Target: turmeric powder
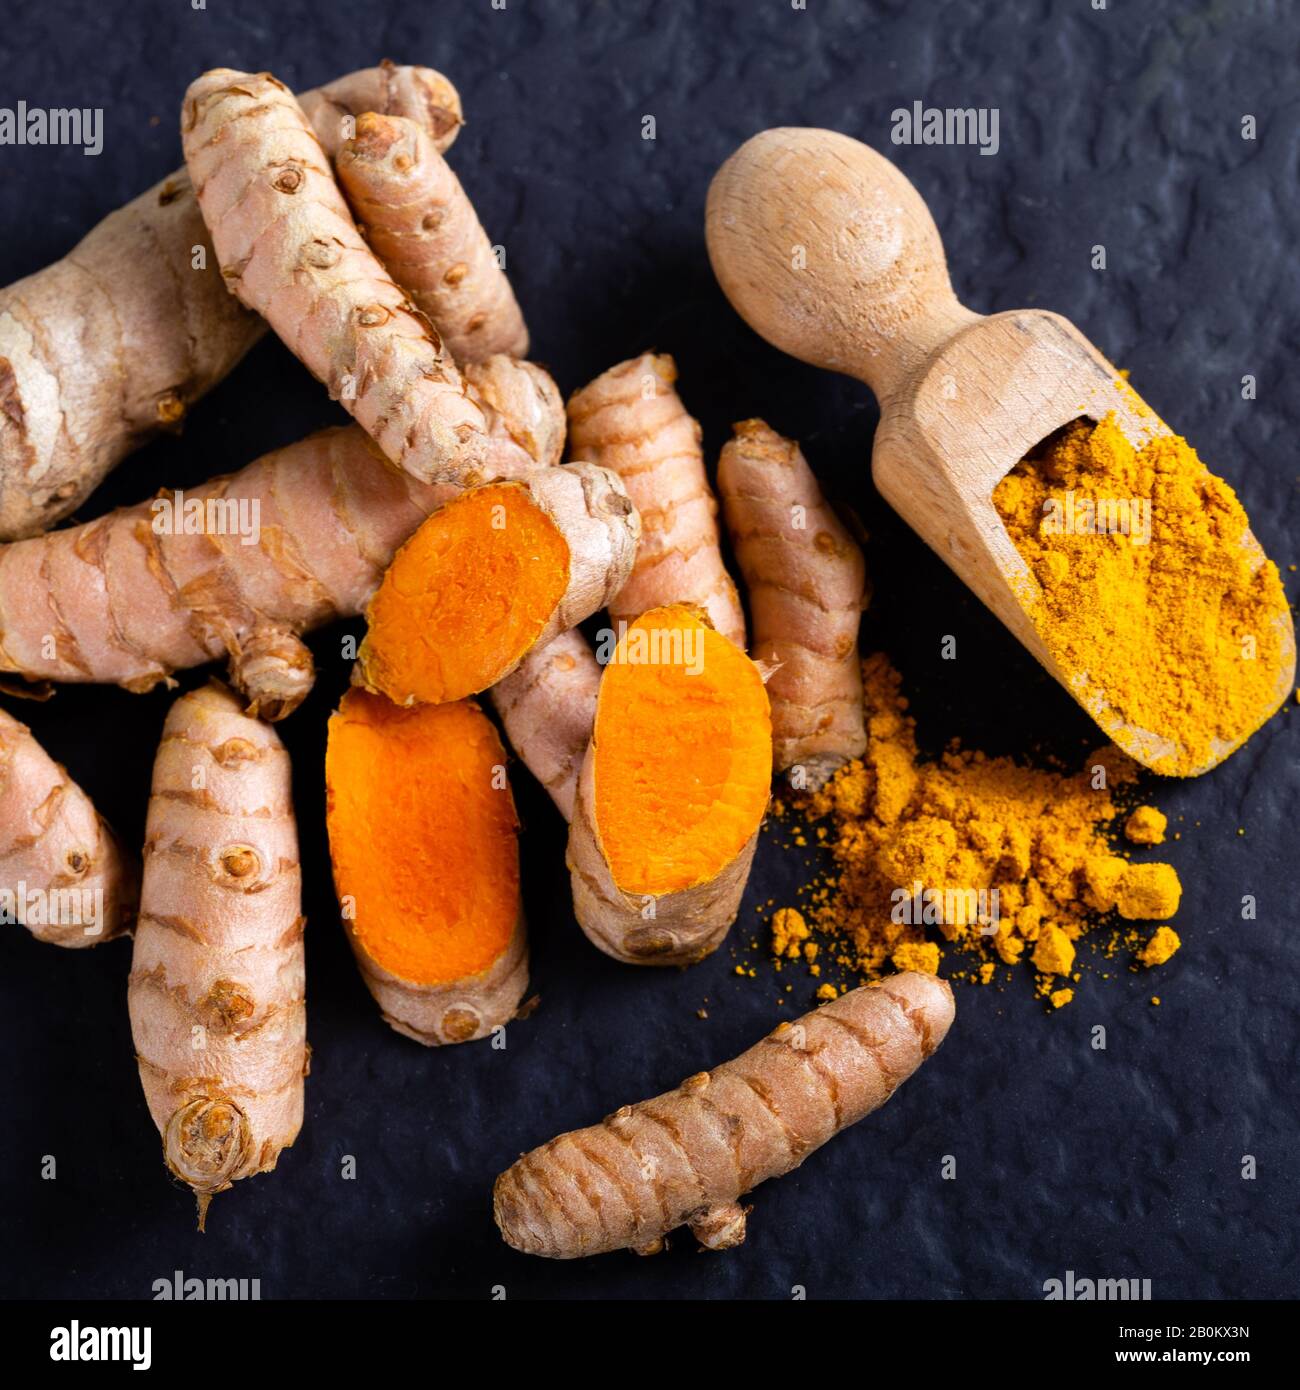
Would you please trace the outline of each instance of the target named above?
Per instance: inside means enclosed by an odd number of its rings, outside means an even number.
[[[1038,973],[1038,992],[1057,1009],[1073,998],[1077,943],[1117,908],[1147,919],[1168,916],[1177,907],[1178,877],[1170,864],[1132,864],[1111,846],[1123,823],[1120,805],[1135,789],[1137,766],[1112,746],[1101,750],[1075,775],[952,746],[935,761],[921,761],[899,676],[882,653],[862,663],[868,745],[864,757],[845,765],[822,790],[798,802],[777,802],[776,814],[810,823],[833,859],[830,874],[807,885],[798,908],[784,906],[773,915],[772,951],[783,970],[807,958],[806,945],[821,944],[818,960],[870,980],[894,968],[936,973],[947,951],[973,958],[969,979],[988,984],[998,964],[1031,963]],[[1139,946],[1140,934],[1120,923],[1103,947]]]
[[[1138,959],[1148,967],[1166,963],[1180,947],[1181,941],[1177,933],[1172,928],[1161,926],[1154,934],[1139,954]]]
[[[1189,776],[1208,769],[1241,744],[1277,710],[1294,681],[1295,636],[1278,570],[1252,539],[1245,511],[1228,484],[1208,471],[1185,439],[1162,432],[1135,448],[1112,413],[1098,423],[1077,419],[1035,449],[996,486],[993,502],[1038,586],[1025,603],[1050,656],[1079,700],[1111,736],[1126,726],[1151,753],[1146,765],[1166,775]]]

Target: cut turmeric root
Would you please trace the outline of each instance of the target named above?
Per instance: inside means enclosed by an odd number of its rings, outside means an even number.
[[[400,705],[453,702],[492,686],[511,672],[527,652],[568,630],[607,602],[630,570],[639,531],[638,518],[615,476],[590,464],[540,470],[521,479],[486,485],[458,496],[434,513],[399,551],[367,609],[368,632],[359,651],[354,681]]]
[[[493,725],[472,701],[403,709],[378,696],[352,689],[330,720],[326,756],[327,822],[336,888],[360,971],[391,1028],[428,1046],[482,1038],[513,1017],[527,984],[526,936],[521,906],[516,814],[505,770],[506,756]]]
[[[311,688],[315,668],[301,635],[339,617],[357,615],[374,592],[398,547],[455,490],[421,484],[395,468],[356,426],[322,431],[186,493],[184,507],[169,495],[75,526],[0,547],[0,670],[34,680],[115,683],[135,692],[147,691],[177,671],[228,655],[231,680],[246,697],[252,712],[272,721],[292,712]],[[257,518],[257,529],[239,535],[239,517]]]
[[[593,732],[580,775],[568,849],[576,914],[584,931],[601,950],[630,963],[667,965],[694,962],[717,948],[736,916],[770,791],[771,731],[769,704],[760,673],[746,655],[713,628],[699,609],[675,604],[642,614],[619,642],[601,680]]]
[[[717,1250],[738,1246],[745,1238],[747,1211],[738,1200],[756,1185],[789,1172],[839,1132],[876,1110],[941,1044],[955,1015],[951,987],[932,975],[906,972],[851,992],[793,1022],[786,1021],[744,1054],[712,1070],[689,1077],[674,1091],[619,1110],[598,1125],[558,1137],[521,1158],[494,1185],[494,1216],[504,1239],[518,1251],[551,1258],[574,1258],[629,1248],[646,1255],[662,1250],[667,1233],[686,1224],[705,1248]]]

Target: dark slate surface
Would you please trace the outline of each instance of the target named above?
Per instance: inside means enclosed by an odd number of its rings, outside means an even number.
[[[505,1249],[489,1216],[491,1178],[522,1150],[734,1054],[791,1011],[770,972],[739,980],[727,949],[688,973],[633,971],[598,956],[572,921],[558,819],[523,771],[518,777],[539,1011],[509,1031],[509,1046],[422,1050],[383,1027],[347,952],[329,885],[321,793],[324,720],[347,680],[335,631],[314,642],[322,677],[314,697],[282,730],[294,756],[305,869],[313,1065],[303,1135],[276,1171],[217,1199],[206,1238],[194,1234],[191,1196],[167,1180],[136,1077],[124,1001],[129,945],[65,954],[10,929],[0,944],[4,1294],[147,1297],[162,1275],[260,1276],[264,1297],[414,1296],[607,1297],[872,1297],[1037,1297],[1051,1276],[1149,1277],[1156,1297],[1292,1296],[1297,1292],[1296,939],[1297,712],[1291,707],[1212,776],[1151,791],[1186,833],[1170,851],[1185,884],[1181,954],[1157,976],[1085,977],[1073,1006],[1046,1017],[1025,976],[1006,989],[964,989],[949,1043],[885,1111],[758,1194],[748,1245],[726,1256],[699,1257],[684,1238],[667,1257],[543,1265]],[[930,749],[954,736],[999,752],[1041,743],[1075,757],[1090,740],[1087,720],[873,495],[866,466],[877,411],[866,389],[784,360],[744,329],[711,281],[701,231],[709,176],[741,139],[770,124],[820,124],[886,145],[891,109],[914,102],[999,107],[1001,152],[909,147],[892,152],[935,209],[962,298],[981,311],[1042,304],[1071,316],[1243,495],[1263,543],[1284,566],[1297,556],[1297,123],[1294,70],[1300,15],[1287,3],[978,3],[642,3],[288,3],[218,0],[202,13],[170,0],[112,6],[45,0],[9,10],[0,44],[0,102],[105,107],[105,153],[0,149],[0,279],[16,279],[64,253],[95,220],[178,164],[177,111],[186,82],[209,65],[265,68],[301,88],[384,56],[441,67],[460,85],[471,121],[451,157],[495,239],[503,240],[536,347],[566,391],[648,344],[674,353],[712,456],[732,419],[758,413],[803,440],[832,492],[857,505],[870,529],[876,596],[864,637],[899,663]],[[231,468],[338,415],[280,345],[268,341],[193,415],[182,440],[156,444],[125,465],[84,514]],[[170,696],[68,688],[49,705],[18,708],[131,842],[141,839],[152,754]],[[764,844],[742,916],[798,882],[798,863]],[[1240,920],[1242,894],[1258,896],[1259,920]],[[938,659],[946,633],[958,636],[959,661]],[[58,1157],[58,1181],[39,1180],[43,1154]],[[1244,373],[1258,376],[1259,400],[1240,400]],[[1088,267],[1096,242],[1108,246],[1108,271]],[[1259,139],[1239,137],[1244,113],[1257,116]],[[357,1180],[339,1180],[342,1156],[356,1155]],[[642,115],[657,117],[657,141],[641,140]],[[939,1179],[943,1155],[956,1156],[956,1180]],[[1107,1051],[1089,1046],[1095,1024],[1108,1029]]]

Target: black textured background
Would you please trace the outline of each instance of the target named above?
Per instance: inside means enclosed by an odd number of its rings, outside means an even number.
[[[385,56],[442,68],[461,88],[469,121],[450,158],[508,260],[535,346],[566,392],[647,345],[676,354],[683,393],[714,458],[731,420],[758,413],[802,440],[831,492],[857,505],[868,526],[876,596],[864,634],[899,664],[930,750],[955,736],[997,752],[1044,744],[1075,757],[1091,741],[1088,721],[874,496],[866,469],[876,410],[867,389],[785,360],[744,329],[711,281],[701,229],[708,178],[739,141],[770,124],[827,125],[887,148],[928,199],[944,236],[959,294],[978,311],[1045,305],[1069,315],[1242,494],[1264,546],[1284,567],[1297,556],[1298,130],[1296,6],[1288,3],[1049,0],[844,3],[541,3],[210,0],[205,12],[175,0],[8,5],[0,36],[0,104],[104,106],[104,153],[0,148],[0,281],[18,278],[64,253],[101,216],[179,164],[177,112],[187,81],[209,65],[268,69],[300,89]],[[748,1244],[727,1256],[698,1256],[687,1238],[655,1261],[620,1254],[558,1267],[505,1249],[490,1220],[491,1179],[522,1150],[732,1055],[812,998],[766,968],[738,979],[729,948],[686,973],[626,969],[592,950],[572,919],[558,816],[519,769],[537,1013],[508,1031],[508,1045],[423,1050],[383,1026],[346,949],[328,875],[321,792],[324,719],[347,681],[336,629],[313,641],[321,673],[315,696],[281,729],[293,754],[306,879],[312,1068],[304,1130],[276,1170],[216,1199],[205,1238],[195,1234],[191,1194],[168,1181],[136,1077],[124,1000],[129,945],[63,953],[11,928],[0,941],[0,1157],[3,1294],[150,1297],[152,1280],[171,1274],[260,1277],[263,1297],[511,1296],[788,1297],[1041,1297],[1043,1280],[1065,1274],[1150,1278],[1156,1297],[1294,1296],[1299,1286],[1296,1083],[1298,713],[1292,706],[1211,776],[1150,789],[1185,832],[1168,850],[1185,882],[1181,952],[1160,972],[1084,977],[1072,1006],[1046,1016],[1026,972],[1004,988],[962,988],[950,1041],[886,1110],[757,1194]],[[194,413],[182,438],[156,444],[125,464],[82,515],[227,470],[341,415],[278,343],[268,340]],[[14,706],[132,843],[141,839],[152,756],[170,696],[68,688],[47,706]],[[1001,149],[888,147],[890,109],[913,102],[999,107]],[[765,839],[735,939],[747,950],[756,903],[794,888],[800,863]],[[1259,920],[1240,920],[1243,893],[1258,896]],[[58,1157],[58,1181],[39,1180],[43,1154]],[[1244,373],[1259,378],[1259,400],[1240,400]],[[959,661],[938,659],[947,633],[958,636]],[[1088,267],[1096,242],[1107,245],[1109,270]],[[1257,116],[1259,139],[1241,140],[1244,113]],[[641,140],[642,115],[657,117],[657,141]],[[1242,1155],[1256,1155],[1258,1179],[1241,1180]],[[940,1180],[942,1156],[956,1156],[957,1180]],[[1095,1024],[1108,1029],[1107,1051],[1089,1046]]]

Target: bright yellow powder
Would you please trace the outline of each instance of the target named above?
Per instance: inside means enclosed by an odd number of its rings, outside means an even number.
[[[808,885],[798,909],[782,908],[773,916],[772,952],[783,960],[798,959],[811,941],[822,945],[818,961],[871,980],[896,968],[937,970],[946,952],[974,956],[970,978],[987,983],[996,964],[1033,963],[1042,984],[1073,971],[1077,942],[1122,900],[1129,907],[1144,901],[1160,916],[1177,897],[1178,877],[1169,864],[1135,866],[1111,848],[1122,815],[1115,794],[1133,791],[1136,766],[1114,748],[1102,749],[1074,775],[952,747],[934,762],[921,762],[899,677],[881,653],[862,663],[868,746],[863,759],[846,765],[822,790],[803,801],[774,804],[775,815],[812,823],[833,857],[833,873]],[[1121,927],[1103,949],[1141,944],[1137,930]],[[928,898],[937,904],[928,917],[921,904]]]
[[[1278,709],[1293,683],[1295,649],[1293,628],[1278,570],[1254,545],[1245,545],[1249,521],[1231,487],[1208,471],[1185,439],[1162,433],[1135,450],[1112,413],[1098,424],[1078,419],[1039,446],[996,486],[993,499],[1009,533],[1036,580],[1039,592],[1026,594],[1026,603],[1041,638],[1080,701],[1113,738],[1124,725],[1163,740],[1149,765],[1169,775],[1193,775],[1241,743]]]

